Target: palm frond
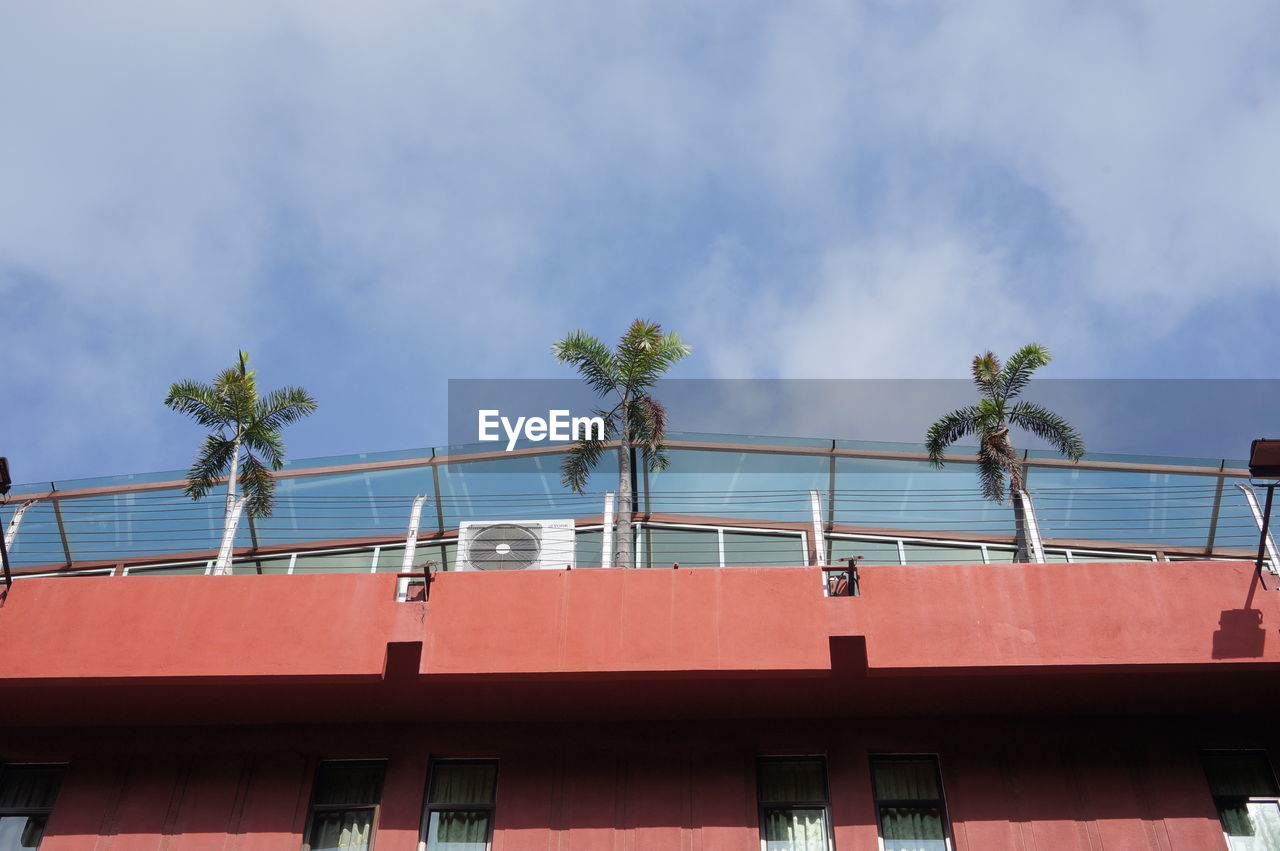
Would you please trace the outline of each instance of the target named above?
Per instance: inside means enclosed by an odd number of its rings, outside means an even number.
[[[1010,423],[1029,432],[1047,442],[1057,451],[1073,461],[1078,461],[1085,453],[1085,446],[1079,434],[1074,427],[1061,416],[1029,401],[1024,400],[1016,404],[1009,413]]]
[[[1008,359],[1004,368],[1000,373],[998,382],[1001,396],[1007,399],[1016,397],[1028,384],[1035,370],[1049,363],[1052,359],[1047,347],[1036,343],[1031,343],[1024,346]]]
[[[1004,483],[1007,478],[1010,489],[1021,489],[1023,479],[1021,459],[1008,439],[1008,427],[1000,423],[998,427],[984,430],[979,450],[979,473],[983,483],[984,495],[995,501],[1004,501]],[[999,490],[988,492],[988,476],[983,470],[985,464],[994,464],[1001,472]]]
[[[677,333],[664,334],[660,325],[637,319],[630,326],[620,342],[616,361],[619,377],[628,390],[628,396],[638,396],[653,386],[659,378],[675,364],[689,354],[692,348],[685,344]]]
[[[284,387],[273,391],[257,403],[254,420],[265,429],[276,432],[286,425],[296,422],[313,413],[317,408],[317,402],[306,390],[296,387]]]
[[[605,452],[606,442],[593,436],[576,442],[570,446],[563,459],[561,467],[561,483],[575,493],[582,494],[590,478],[591,473]]]
[[[273,510],[275,479],[265,465],[252,452],[246,452],[242,460],[241,471],[239,479],[245,501],[245,510],[250,518],[263,518],[269,516]]]
[[[197,381],[187,380],[172,384],[164,402],[165,406],[191,418],[204,428],[219,429],[229,426],[224,412],[221,409],[221,401],[212,387]]]
[[[219,408],[229,422],[242,424],[253,416],[257,403],[256,385],[252,373],[244,374],[236,366],[220,372],[213,381],[212,388],[219,401]]]
[[[668,415],[665,407],[661,402],[646,393],[631,402],[629,420],[632,426],[632,442],[637,445],[655,447],[665,439]]]
[[[251,423],[243,433],[242,438],[243,445],[249,450],[259,453],[270,469],[277,471],[283,468],[285,449],[285,445],[279,431],[266,428],[261,422]]]
[[[665,440],[668,417],[667,410],[661,402],[648,395],[644,395],[637,400],[633,407],[634,412],[632,418],[634,443],[640,447],[647,468],[651,471],[666,469],[669,463]]]
[[[1003,464],[984,447],[979,450],[977,467],[983,495],[987,500],[1002,504],[1005,500],[1005,485],[1006,471]]]
[[[558,362],[570,364],[576,368],[585,382],[602,397],[611,395],[618,390],[618,383],[616,370],[613,358],[607,347],[598,339],[579,330],[572,332],[552,347],[552,351]]]
[[[973,379],[978,389],[986,395],[991,396],[995,394],[999,375],[1001,371],[1001,361],[991,350],[974,357],[971,367]]]
[[[187,484],[184,489],[186,494],[194,500],[202,499],[217,483],[219,478],[225,474],[235,450],[234,440],[219,433],[207,435],[187,475]]]
[[[962,437],[977,433],[980,427],[981,413],[977,406],[970,406],[947,413],[932,425],[927,433],[925,445],[932,465],[936,467],[943,467],[945,450]]]

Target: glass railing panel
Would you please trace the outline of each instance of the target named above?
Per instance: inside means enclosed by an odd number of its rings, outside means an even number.
[[[192,499],[178,488],[158,491],[128,492],[108,495],[60,500],[59,504],[72,554],[76,561],[126,559],[174,553],[199,552],[218,548],[221,538],[225,503],[221,494],[214,493],[198,501]]]
[[[293,574],[322,573],[368,573],[372,571],[372,550],[347,553],[332,553],[298,554],[294,561]]]
[[[1224,463],[1223,459],[1214,459],[1194,457],[1170,456],[1163,456],[1129,453],[1088,452],[1082,460],[1126,464],[1136,464],[1170,466],[1203,467],[1214,469],[1220,468]],[[1027,458],[1033,461],[1039,459],[1064,459],[1061,454],[1053,450],[1031,449],[1026,452]],[[1228,460],[1225,466],[1230,467],[1238,465],[1248,466],[1245,462]]]
[[[283,479],[277,483],[275,509],[272,517],[254,520],[259,545],[265,547],[299,542],[347,539],[406,534],[414,498],[419,494],[433,495],[434,487],[429,466]],[[434,508],[429,498],[423,509],[421,518],[422,528],[435,528]],[[245,546],[246,522],[242,521],[238,542]]]
[[[1140,554],[1118,554],[1114,553],[1106,554],[1072,550],[1072,563],[1078,564],[1087,563],[1126,562],[1137,562],[1152,561],[1151,556]]]
[[[797,522],[812,520],[809,491],[816,488],[824,498],[829,480],[829,458],[821,456],[801,456],[761,453],[700,450],[672,450],[668,469],[650,473],[650,509],[655,513]]]
[[[718,567],[720,563],[718,534],[714,531],[675,529],[646,528],[640,533],[643,545],[638,555],[638,561],[641,566],[656,568],[669,568],[678,563],[682,567]]]
[[[832,440],[820,438],[780,436],[725,434],[717,434],[698,432],[668,432],[668,439],[704,443],[767,446],[785,446],[806,447],[827,450],[832,446]]]
[[[99,488],[124,488],[132,485],[185,480],[186,471],[168,470],[169,471],[146,472],[87,478],[78,479],[60,480],[52,483],[57,491]],[[47,483],[43,489],[49,489]]]
[[[174,565],[151,568],[141,567],[131,568],[128,572],[128,576],[159,576],[182,575],[202,575],[208,572],[208,565]]]
[[[860,564],[901,565],[901,559],[897,542],[890,540],[867,540],[836,538],[829,539],[831,555],[829,561],[833,564],[840,564],[847,558],[862,556]]]
[[[383,546],[379,548],[376,564],[376,573],[395,573],[400,572],[403,565],[404,546]],[[437,561],[434,547],[428,555],[427,544],[420,541],[415,550],[414,564],[419,565],[424,561]],[[412,564],[410,570],[414,569]]]
[[[1098,471],[1075,468],[1038,468],[1030,471],[1028,483],[1042,537],[1155,544],[1170,546],[1203,547],[1208,538],[1217,483],[1214,477],[1110,471]]]
[[[1224,549],[1239,549],[1256,553],[1260,537],[1260,529],[1244,494],[1234,481],[1228,479],[1223,486],[1222,499],[1214,534],[1213,547],[1215,552]],[[1272,524],[1270,528],[1272,539],[1280,538],[1280,512],[1273,506]],[[1265,507],[1266,490],[1254,488],[1254,492],[1259,508]]]
[[[982,498],[975,465],[950,461],[943,469],[937,469],[925,461],[914,461],[841,458],[836,463],[835,521],[837,525],[856,527],[1000,534],[1013,534],[1013,519],[1010,507],[995,504]]]
[[[936,545],[908,542],[903,545],[907,565],[974,564],[984,564],[982,549],[978,547]]]
[[[852,440],[836,440],[835,445],[837,449],[853,450],[871,452],[914,453],[923,453],[925,449],[923,444],[914,442],[899,442]],[[962,455],[971,454],[977,451],[975,447],[956,445],[950,450],[953,454]]]
[[[281,574],[288,573],[291,560],[289,556],[239,561],[233,562],[232,573],[236,575]]]
[[[580,531],[575,534],[575,546],[574,563],[576,568],[601,568],[601,563],[603,540],[603,531]]]
[[[616,453],[605,453],[590,478],[583,494],[575,494],[561,482],[561,455],[514,457],[497,460],[443,465],[439,467],[441,503],[445,528],[456,528],[463,521],[548,519],[599,516],[604,512],[604,492],[616,489],[618,480]]]
[[[64,563],[65,559],[55,515],[51,503],[43,501],[31,505],[24,514],[12,547],[9,550],[11,567],[18,568],[40,565]],[[10,502],[0,507],[0,535],[5,532],[22,501],[10,494]]]
[[[432,448],[416,448],[412,449],[381,451],[325,456],[285,461],[284,470],[300,470],[326,467],[368,464],[390,461],[421,459],[426,463],[432,456]]]
[[[723,536],[724,566],[802,566],[808,564],[808,556],[802,535],[771,535],[724,531]]]

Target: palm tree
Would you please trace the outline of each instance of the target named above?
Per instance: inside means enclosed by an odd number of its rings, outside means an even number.
[[[605,422],[605,435],[589,434],[581,437],[569,448],[562,465],[562,482],[576,493],[582,493],[592,470],[605,451],[606,441],[616,439],[619,463],[618,505],[615,565],[630,566],[632,558],[632,501],[631,478],[632,446],[639,446],[649,470],[665,469],[668,461],[664,445],[667,414],[662,404],[650,394],[653,385],[669,368],[689,354],[690,347],[684,344],[677,333],[664,334],[660,325],[637,319],[630,325],[613,352],[598,339],[580,331],[572,332],[552,347],[558,362],[574,365],[583,379],[600,397],[614,402],[612,409],[595,411]]]
[[[248,353],[240,351],[237,365],[220,373],[211,384],[190,380],[173,383],[163,404],[185,415],[211,431],[200,448],[188,473],[185,491],[193,500],[202,499],[225,474],[227,482],[224,515],[224,538],[214,573],[229,573],[233,519],[244,508],[252,519],[269,516],[273,507],[275,482],[272,473],[283,468],[285,447],[280,433],[283,427],[313,413],[318,404],[303,388],[283,387],[260,398],[257,390],[254,371],[248,370]],[[237,482],[243,490],[243,498],[237,500]]]
[[[975,436],[979,444],[977,464],[983,495],[995,503],[1005,503],[1006,488],[1015,513],[1016,545],[1015,561],[1028,561],[1026,517],[1029,507],[1025,490],[1025,469],[1009,438],[1010,428],[1016,426],[1047,442],[1060,453],[1073,461],[1078,461],[1086,451],[1078,432],[1062,417],[1027,400],[1013,401],[1026,388],[1034,371],[1050,362],[1051,356],[1044,346],[1032,343],[1021,348],[1004,364],[990,351],[975,357],[972,364],[973,379],[982,396],[977,404],[950,412],[931,425],[926,438],[926,446],[931,463],[938,468],[943,467],[944,451],[962,437]]]

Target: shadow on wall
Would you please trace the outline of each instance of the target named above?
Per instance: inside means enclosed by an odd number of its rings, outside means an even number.
[[[1261,611],[1249,608],[1223,610],[1220,615],[1219,629],[1213,633],[1212,654],[1213,659],[1236,659],[1261,658],[1264,654],[1266,632],[1262,625],[1264,615]]]

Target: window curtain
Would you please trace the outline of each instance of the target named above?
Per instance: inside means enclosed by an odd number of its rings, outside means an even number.
[[[352,811],[332,811],[315,813],[310,842],[311,851],[330,851],[330,849],[349,849],[356,851],[369,848],[373,813],[369,810],[356,810]]]
[[[942,812],[937,803],[941,798],[936,764],[933,760],[915,759],[885,760],[873,761],[873,778],[877,800],[898,802],[921,801],[918,807],[903,803],[880,807],[880,819],[885,851],[946,851],[946,835]]]
[[[885,851],[945,851],[946,845],[941,813],[934,807],[907,808],[903,807],[882,807],[880,813]]]
[[[789,802],[824,801],[826,797],[822,763],[816,760],[794,761],[770,760],[759,763],[759,797],[762,802]]]
[[[436,811],[431,814],[427,845],[428,849],[442,849],[442,851],[484,851],[488,840],[490,814],[486,811]]]
[[[938,785],[936,764],[931,760],[905,760],[889,761],[874,762],[875,797],[879,800],[936,800],[942,798]]]
[[[765,810],[765,835],[767,851],[827,851],[827,833],[823,809],[778,808]]]
[[[1211,791],[1215,796],[1228,797],[1270,796],[1280,794],[1265,755],[1254,751],[1209,753],[1204,755],[1204,766]]]
[[[322,765],[313,798],[313,804],[319,806],[363,805],[367,806],[377,804],[380,800],[385,766],[381,764],[362,764],[330,763]]]
[[[0,807],[19,809],[52,807],[59,788],[63,772],[62,767],[50,768],[35,768],[20,767],[6,769],[1,776],[4,782],[0,786]]]
[[[433,781],[430,802],[434,804],[488,804],[493,802],[496,777],[496,764],[477,763],[475,764],[437,764]]]
[[[1221,811],[1222,820],[1231,851],[1280,851],[1280,810],[1274,802],[1248,802],[1238,806],[1224,807]]]

